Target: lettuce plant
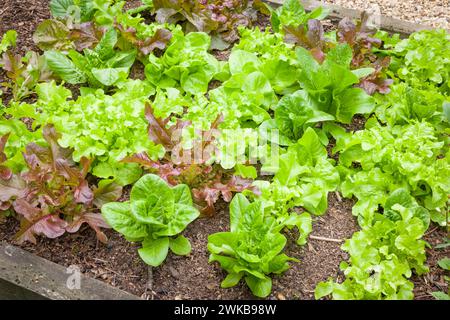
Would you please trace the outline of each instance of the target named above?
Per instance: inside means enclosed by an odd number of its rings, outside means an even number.
[[[43,235],[50,238],[56,238],[67,232],[77,232],[84,222],[94,229],[100,241],[106,242],[107,238],[100,228],[109,228],[98,212],[103,203],[116,200],[121,194],[122,189],[108,181],[101,182],[98,187],[90,187],[86,179],[90,163],[85,157],[80,160],[81,169],[71,160],[71,150],[62,148],[57,142],[59,137],[53,126],[45,126],[43,130],[43,136],[49,146],[43,147],[34,143],[28,144],[23,155],[28,169],[24,172],[16,175],[5,165],[6,155],[3,151],[9,135],[4,135],[0,140],[0,211],[11,209],[17,214],[20,221],[20,229],[16,235],[18,243],[29,241],[36,244],[36,235]]]
[[[299,73],[299,66],[293,45],[284,42],[282,35],[275,33],[271,33],[267,28],[264,32],[258,28],[250,29],[240,28],[240,39],[238,44],[234,45],[233,50],[242,50],[257,56],[258,60],[255,70],[260,71],[266,76],[275,92],[280,95],[295,91],[299,89],[299,85],[296,81]],[[247,63],[245,60],[246,56],[242,56],[239,58],[243,60],[240,65]],[[235,73],[239,73],[239,69],[235,67],[236,71]]]
[[[41,50],[48,50],[67,51],[71,49],[82,51],[87,48],[91,49],[97,45],[107,30],[116,29],[119,33],[117,47],[123,51],[127,51],[137,48],[139,60],[143,58],[156,49],[164,49],[171,39],[172,35],[171,30],[181,29],[173,25],[152,23],[147,25],[141,16],[137,14],[150,8],[149,3],[131,11],[124,11],[122,7],[125,2],[121,1],[115,4],[109,0],[84,1],[60,0],[55,0],[50,3],[53,19],[44,20],[36,29],[32,38]],[[99,17],[93,19],[93,16]]]
[[[206,33],[200,32],[194,32],[187,34],[175,35],[171,43],[167,48],[161,57],[151,54],[145,68],[145,74],[150,83],[160,88],[180,88],[189,94],[206,93],[210,81],[214,79],[221,79],[228,74],[222,72],[225,64],[216,60],[208,51],[210,42],[210,38]]]
[[[319,137],[312,128],[308,128],[299,141],[288,148],[287,152],[279,156],[279,162],[277,167],[262,167],[262,169],[275,174],[273,180],[272,184],[263,183],[259,185],[261,187],[263,196],[271,206],[275,212],[280,208],[293,208],[299,206],[303,207],[311,213],[319,215],[325,213],[328,205],[327,197],[329,192],[336,190],[339,184],[339,173],[333,164],[332,160],[328,159],[327,151],[320,141]]]
[[[229,117],[239,124],[246,124],[255,126],[270,118],[269,109],[277,103],[278,99],[268,78],[262,71],[262,65],[260,60],[255,53],[237,49],[232,51],[228,63],[231,76],[223,85],[209,92],[210,101],[212,105],[217,104],[220,112],[224,114],[225,122]]]
[[[368,75],[361,80],[358,86],[364,89],[370,96],[376,92],[383,94],[389,93],[390,89],[390,85],[395,81],[388,79],[386,73],[391,61],[390,57],[378,56],[375,52],[383,47],[383,41],[375,36],[375,30],[368,25],[368,16],[365,12],[360,20],[356,25],[351,19],[347,18],[342,19],[338,25],[337,37],[339,42],[348,44],[352,48],[353,54],[351,65],[352,69],[366,67],[370,67],[374,68],[374,72]]]
[[[413,284],[409,279],[413,270],[420,275],[429,270],[424,264],[426,260],[425,250],[426,242],[420,239],[428,228],[430,221],[429,211],[418,205],[406,189],[398,189],[391,193],[386,202],[383,214],[377,213],[370,224],[363,227],[362,231],[356,232],[341,248],[350,254],[349,262],[342,262],[340,266],[346,277],[345,281],[341,283],[336,283],[331,279],[327,282],[319,283],[315,291],[316,299],[329,295],[334,299],[342,300],[397,299],[413,299]]]
[[[358,201],[352,209],[354,214],[360,216],[360,224],[362,225],[372,220],[371,213],[376,212],[379,205],[384,206],[390,193],[399,188],[405,188],[418,202],[429,210],[433,221],[438,222],[445,225],[445,208],[450,190],[450,167],[448,157],[448,147],[430,123],[413,121],[408,125],[389,127],[384,127],[371,120],[367,125],[365,130],[349,133],[342,132],[336,135],[337,143],[334,152],[339,151],[339,157],[340,169],[343,180],[340,188],[345,197],[357,196]]]
[[[275,110],[274,118],[276,126],[280,131],[280,133],[291,141],[295,141],[301,138],[306,129],[306,128],[315,126],[318,122],[332,121],[336,119],[332,115],[320,110],[320,106],[311,98],[305,90],[299,90],[294,93],[281,98]]]
[[[56,75],[68,83],[75,84],[87,83],[92,87],[99,87],[116,85],[118,82],[123,81],[128,77],[129,70],[133,64],[136,56],[136,50],[124,51],[119,51],[113,50],[117,42],[117,33],[115,29],[109,29],[103,36],[94,49],[85,48],[82,55],[71,48],[67,56],[58,51],[47,51],[44,53],[49,69]]]
[[[443,131],[449,128],[449,120],[445,114],[445,107],[446,103],[450,103],[450,98],[445,96],[439,92],[437,88],[434,91],[431,87],[425,90],[407,84],[402,82],[391,86],[391,93],[387,95],[377,97],[377,106],[375,110],[375,114],[379,120],[388,125],[393,126],[400,124],[406,124],[412,121],[427,121]]]
[[[281,274],[289,268],[288,261],[298,261],[282,253],[286,243],[286,238],[279,232],[277,223],[271,216],[267,217],[264,212],[264,202],[258,200],[251,203],[241,194],[237,194],[233,199],[230,205],[230,231],[216,233],[208,236],[208,249],[211,253],[209,262],[217,261],[228,274],[221,284],[223,288],[235,286],[243,278],[254,295],[260,297],[266,297],[271,293],[272,281],[268,274]]]
[[[392,56],[393,60],[390,68],[400,80],[413,85],[418,88],[428,89],[430,87],[437,87],[442,94],[450,96],[450,86],[449,82],[450,76],[450,62],[448,58],[450,54],[450,34],[445,30],[424,30],[413,34],[407,39],[405,39],[396,44],[392,49],[384,52]]]
[[[299,80],[301,87],[307,91],[308,95],[314,102],[317,106],[317,109],[333,116],[338,122],[345,123],[350,123],[355,114],[366,114],[371,113],[375,106],[374,99],[361,89],[352,86],[359,83],[360,79],[372,73],[373,69],[369,68],[365,68],[354,70],[350,70],[350,64],[352,57],[352,53],[351,49],[348,45],[344,44],[335,47],[328,52],[326,60],[320,65],[307,50],[301,47],[297,48],[297,57],[302,70]]]
[[[154,174],[146,174],[134,184],[130,194],[130,200],[126,202],[111,202],[102,206],[102,215],[111,227],[125,236],[126,240],[142,242],[142,247],[138,251],[141,258],[148,264],[155,267],[160,265],[166,258],[169,249],[177,255],[186,255],[190,253],[191,247],[189,240],[180,234],[188,225],[199,216],[199,212],[193,206],[190,190],[186,185],[180,184],[174,187],[169,187],[164,180]]]

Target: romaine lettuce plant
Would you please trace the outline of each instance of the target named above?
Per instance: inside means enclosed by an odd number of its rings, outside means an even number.
[[[191,195],[188,186],[181,184],[171,188],[162,178],[152,174],[146,174],[134,184],[130,194],[130,200],[126,202],[111,202],[103,205],[101,209],[103,217],[112,228],[124,235],[127,240],[142,243],[142,247],[137,251],[144,262],[155,267],[160,265],[166,258],[169,250],[178,255],[186,255],[190,253],[191,247],[189,240],[180,234],[188,225],[199,216],[199,211],[193,207]]]
[[[360,79],[370,74],[374,71],[372,68],[365,68],[354,70],[350,70],[350,65],[352,57],[352,53],[351,49],[347,44],[337,46],[329,51],[326,60],[320,65],[307,50],[301,47],[297,48],[297,57],[302,70],[299,80],[302,88],[307,91],[308,95],[314,102],[319,110],[331,115],[339,122],[346,123],[350,123],[355,114],[366,114],[371,113],[375,106],[374,99],[361,89],[352,86],[359,83]]]
[[[246,197],[238,193],[233,199],[230,205],[230,231],[216,233],[208,236],[208,249],[211,253],[209,262],[217,261],[228,274],[221,284],[223,288],[235,286],[243,278],[254,295],[260,297],[266,297],[272,292],[272,281],[268,274],[281,274],[289,268],[288,261],[298,261],[282,253],[287,241],[285,237],[279,232],[278,225],[274,218],[264,214],[264,201],[249,202]]]

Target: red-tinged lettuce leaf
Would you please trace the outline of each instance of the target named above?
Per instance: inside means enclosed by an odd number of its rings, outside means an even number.
[[[33,40],[36,45],[43,51],[48,50],[56,50],[61,51],[68,50],[72,49],[73,45],[69,37],[70,31],[68,27],[62,22],[58,20],[54,19],[50,19],[42,22],[36,29],[33,35]]]
[[[7,158],[7,157],[4,151],[10,134],[8,133],[0,137],[0,164],[6,162]]]
[[[308,20],[307,27],[305,25],[293,26],[283,26],[283,30],[285,35],[285,42],[289,43],[293,43],[299,46],[301,46],[309,50],[313,56],[319,63],[323,63],[326,57],[325,52],[329,49],[334,45],[332,42],[325,38],[324,34],[324,30],[322,24],[318,19],[312,19]]]
[[[37,83],[48,79],[50,75],[47,69],[42,56],[32,51],[27,52],[27,54],[23,56],[16,54],[11,50],[7,50],[0,58],[0,68],[6,71],[6,75],[10,81],[1,83],[5,89],[11,89],[14,101],[18,101],[32,94]]]
[[[352,48],[353,56],[352,65],[355,67],[359,67],[364,66],[368,61],[373,62],[378,58],[372,51],[373,48],[380,48],[383,42],[379,39],[370,36],[375,34],[365,26],[365,20],[363,20],[356,25],[350,18],[344,18],[339,22],[338,27],[337,36],[340,43],[347,43]]]
[[[87,181],[85,180],[80,180],[80,182],[74,191],[74,200],[76,203],[91,204],[94,199],[94,194],[92,190],[89,186]]]
[[[148,129],[149,138],[156,144],[160,144],[164,147],[166,151],[171,151],[174,146],[177,139],[172,135],[179,133],[179,131],[186,127],[190,123],[187,121],[179,121],[174,125],[168,128],[167,129],[167,124],[171,118],[162,119],[158,118],[154,115],[154,111],[149,103],[147,103],[145,109],[145,116],[148,122],[149,122]]]
[[[24,243],[26,241],[32,242],[33,244],[37,244],[36,235],[42,235],[52,239],[60,236],[64,234],[67,226],[67,222],[58,217],[54,215],[45,215],[34,221],[30,221],[26,219],[22,219],[19,232],[15,236],[16,241],[20,244]]]
[[[353,56],[351,64],[351,69],[356,69],[364,67],[370,67],[376,69],[372,74],[360,80],[358,87],[363,88],[370,96],[377,92],[382,94],[386,94],[390,92],[389,86],[393,83],[393,80],[387,78],[386,73],[390,63],[390,57],[380,58],[373,51],[374,48],[381,48],[383,44],[381,40],[373,37],[375,31],[368,27],[368,15],[364,14],[360,22],[356,24],[349,18],[345,18],[340,21],[338,25],[337,37],[340,43],[347,43],[351,48],[353,52]]]
[[[171,185],[178,185],[177,178],[184,170],[184,166],[180,166],[176,167],[173,163],[169,162],[164,162],[151,160],[147,154],[145,152],[137,154],[122,159],[122,162],[129,163],[136,163],[151,172],[155,173]]]
[[[7,50],[0,59],[0,64],[6,72],[6,75],[10,81],[2,83],[5,88],[11,90],[14,100],[19,101],[34,93],[35,86],[40,82],[46,81],[50,78],[51,74],[46,65],[43,56],[41,56],[37,53],[32,51],[27,52],[26,56],[21,56],[12,52],[13,51]]]
[[[187,1],[183,0],[153,0],[153,7],[156,14],[156,20],[161,23],[169,22],[174,23],[186,22],[190,27],[186,26],[186,29],[192,29],[192,27],[199,31],[218,35],[226,42],[231,43],[239,39],[238,26],[252,27],[257,21],[257,12],[267,13],[267,7],[261,5],[259,1],[253,6],[254,1],[242,0],[191,0]]]
[[[106,235],[102,232],[100,228],[110,228],[110,226],[106,223],[101,214],[97,213],[86,213],[81,216],[75,217],[75,220],[68,224],[66,231],[70,233],[74,233],[78,232],[81,226],[86,222],[96,233],[97,239],[103,243],[107,243],[108,240]]]
[[[7,161],[7,157],[4,151],[8,138],[9,138],[9,133],[0,138],[0,179],[3,180],[9,180],[12,176],[12,171],[7,167],[3,165],[1,164]]]
[[[86,22],[77,25],[70,30],[69,37],[71,41],[73,41],[76,51],[82,51],[87,48],[93,48],[99,43],[105,32],[105,29],[97,27],[94,22]]]
[[[7,167],[1,164],[7,161],[7,157],[4,151],[9,135],[9,133],[0,138],[0,211],[8,210],[11,206],[13,199],[21,197],[25,194],[25,181],[19,177],[13,175],[13,172]]]
[[[18,176],[14,175],[6,180],[0,179],[0,211],[8,210],[12,204],[14,199],[20,198],[25,196],[27,192],[26,187],[26,182]]]
[[[119,24],[115,26],[120,32],[123,39],[139,50],[142,55],[147,56],[156,49],[164,50],[166,48],[172,37],[172,33],[168,30],[163,28],[157,30],[153,36],[145,39],[138,39],[136,29],[131,27],[125,29],[122,25]]]
[[[21,229],[17,235],[18,242],[29,241],[36,243],[36,235],[42,235],[52,238],[62,235],[65,231],[74,232],[85,222],[95,230],[100,241],[107,241],[106,237],[100,229],[107,226],[99,214],[100,206],[107,201],[115,201],[121,195],[121,188],[111,183],[102,183],[94,191],[89,185],[86,179],[92,162],[85,158],[80,159],[81,167],[74,163],[71,156],[71,150],[63,148],[57,143],[59,136],[53,126],[48,125],[43,128],[43,135],[49,146],[44,147],[33,143],[26,146],[26,150],[23,154],[28,171],[17,175],[13,175],[7,179],[0,179],[0,210],[6,210],[12,206],[21,222]],[[6,143],[7,135],[0,139],[0,158],[5,160],[3,149]]]
[[[260,192],[256,187],[252,186],[253,180],[239,177],[233,175],[228,181],[224,183],[220,181],[216,182],[212,181],[208,184],[203,185],[199,187],[191,189],[193,194],[195,203],[201,207],[201,212],[205,215],[210,215],[215,213],[215,209],[214,205],[218,200],[220,195],[225,202],[230,202],[232,199],[234,193],[239,193],[245,190],[249,190],[253,192],[258,196]]]
[[[107,180],[101,180],[98,184],[98,186],[93,188],[94,198],[93,203],[95,207],[100,208],[105,204],[109,202],[113,202],[119,199],[122,194],[123,188],[119,185],[111,181]]]
[[[1,59],[0,60],[0,65],[2,65],[2,67],[6,72],[7,77],[14,81],[18,81],[17,80],[22,74],[25,71],[26,67],[22,62],[22,58],[23,57],[18,54],[14,54],[12,51],[8,50],[9,51],[4,52]]]
[[[43,51],[51,50],[64,51],[68,51],[71,49],[76,49],[77,51],[81,51],[87,48],[93,48],[100,40],[105,32],[105,28],[98,27],[92,22],[86,22],[79,24],[72,24],[69,19],[65,20],[57,19],[48,19],[39,24],[33,35],[33,41]]]
[[[381,94],[388,94],[390,91],[390,86],[395,82],[391,79],[388,79],[385,74],[385,70],[389,67],[390,61],[390,57],[385,57],[377,60],[372,66],[375,70],[373,73],[366,77],[362,78],[357,86],[365,90],[367,94],[372,95],[378,92]]]
[[[167,123],[168,123],[169,119],[163,120],[155,117],[153,109],[148,102],[145,107],[145,115],[146,119],[149,123],[148,130],[149,138],[156,144],[160,144],[164,146],[166,150],[170,150],[173,146],[173,142],[171,140],[171,135],[169,131],[166,127]]]

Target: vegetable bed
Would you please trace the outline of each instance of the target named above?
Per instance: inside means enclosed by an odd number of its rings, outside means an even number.
[[[327,10],[322,7],[307,13],[297,0],[290,0],[276,8],[259,1],[191,1],[181,7],[177,1],[44,0],[10,1],[0,11],[0,82],[2,86],[0,132],[0,239],[64,266],[78,265],[83,273],[146,299],[238,299],[259,297],[273,299],[448,299],[448,206],[450,190],[449,134],[450,108],[450,36],[447,30],[423,30],[404,38],[375,29],[371,15],[364,15],[361,21],[327,19]]]

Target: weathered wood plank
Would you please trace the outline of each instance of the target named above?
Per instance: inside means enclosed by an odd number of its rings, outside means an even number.
[[[406,35],[410,34],[414,32],[422,30],[433,29],[432,27],[400,20],[398,19],[382,15],[380,17],[380,29],[390,32]],[[341,19],[347,17],[355,19],[360,18],[363,12],[362,10],[354,9],[350,9],[335,5],[329,4],[325,4],[319,1],[311,0],[300,0],[304,7],[306,11],[311,11],[320,6],[325,7],[330,9],[329,18]],[[283,5],[284,0],[263,0],[275,6]]]
[[[48,299],[36,293],[26,289],[18,285],[11,283],[0,278],[0,300],[41,300]]]
[[[67,285],[73,279],[74,273],[68,272],[68,269],[55,263],[49,261],[19,248],[5,243],[0,243],[0,299],[34,299],[43,298],[59,300],[131,300],[140,299],[138,297],[113,287],[95,279],[79,274],[79,283],[79,287]]]

